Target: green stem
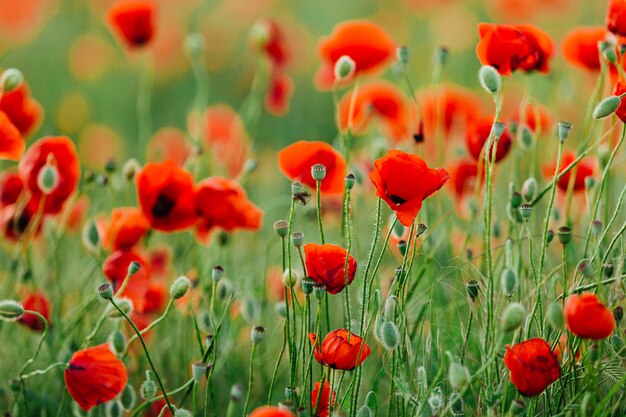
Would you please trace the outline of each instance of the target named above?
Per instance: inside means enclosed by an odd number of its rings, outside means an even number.
[[[249,376],[248,383],[248,387],[243,412],[243,417],[246,417],[250,398],[251,394],[253,381],[254,361],[254,357],[257,343],[253,342],[251,351],[250,355]]]

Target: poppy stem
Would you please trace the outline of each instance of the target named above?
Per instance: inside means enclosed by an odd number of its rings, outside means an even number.
[[[286,335],[288,331],[287,326],[287,322],[285,321],[284,329],[283,334],[283,338],[281,348],[273,371],[272,378],[270,383],[268,397],[267,401],[267,405],[270,405],[272,401],[273,390],[277,375],[281,359],[284,353],[287,341],[287,337]]]
[[[256,348],[257,343],[253,341],[250,355],[249,376],[248,383],[248,387],[242,417],[246,417],[251,393],[253,380],[254,364],[254,359]]]
[[[40,351],[48,332],[49,326],[47,319],[42,315],[36,311],[28,310],[24,310],[24,314],[31,314],[36,316],[40,321],[43,324],[44,328],[35,350],[31,358],[25,362],[19,372],[19,379],[23,381],[23,374],[27,369],[36,359]]]
[[[145,328],[140,331],[140,335],[145,334],[165,319],[173,307],[174,299],[170,297],[170,299],[163,314],[156,319],[152,322]],[[127,355],[130,347],[133,342],[138,339],[137,335],[132,335],[134,336],[130,337],[126,345],[126,347],[122,355],[122,359]]]
[[[538,325],[539,337],[542,337],[543,329],[543,323],[541,303],[541,280],[538,274],[533,261],[534,254],[533,249],[533,241],[528,219],[525,217],[524,222],[528,237],[529,251],[529,260],[534,279],[534,283],[537,293],[537,298],[530,316],[530,320],[527,323],[526,333],[529,338],[530,334],[531,323],[538,309],[539,316]]]
[[[151,99],[150,82],[150,72],[147,55],[144,55],[142,61],[137,96],[137,110],[138,130],[137,153],[137,158],[141,161],[142,159],[140,155],[145,152],[151,131],[151,124],[150,103]]]
[[[347,246],[345,261],[344,265],[345,303],[346,321],[348,333],[348,341],[350,341],[351,331],[351,318],[349,294],[349,263],[350,253],[352,249],[352,242],[350,214],[350,200],[351,194],[350,190],[346,187],[344,205],[344,215],[346,228]]]
[[[318,225],[320,234],[321,244],[325,244],[325,240],[323,226],[322,222],[321,201],[321,180],[316,180],[316,197],[317,215]]]

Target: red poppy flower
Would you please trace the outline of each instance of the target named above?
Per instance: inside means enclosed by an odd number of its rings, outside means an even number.
[[[34,290],[29,292],[25,298],[23,298],[21,302],[25,310],[37,311],[40,314],[50,323],[50,312],[51,310],[50,303],[46,295],[42,291]],[[38,317],[32,314],[24,314],[20,319],[20,323],[21,323],[36,331],[41,331],[44,329],[44,325]]]
[[[476,188],[476,182],[478,178],[479,168],[475,160],[460,160],[450,167],[450,185],[454,191],[455,195],[458,200],[463,199],[466,195],[470,195],[474,193]],[[483,176],[484,181],[484,168],[482,168]]]
[[[626,36],[626,0],[610,0],[609,3],[606,19],[606,26],[609,31],[617,35],[622,36]]]
[[[295,415],[289,411],[280,409],[281,408],[270,406],[262,406],[252,411],[252,413],[247,417],[295,417]]]
[[[334,68],[336,62],[343,56],[348,56],[355,62],[355,69],[353,77],[359,74],[370,74],[379,72],[392,62],[395,56],[396,44],[387,32],[377,24],[364,20],[354,20],[341,23],[335,26],[330,36],[321,39],[318,46],[318,54],[323,62],[316,75],[316,85],[321,88],[330,89],[335,81]]]
[[[351,333],[344,329],[339,329],[329,333],[319,345],[317,343],[317,335],[313,333],[308,334],[310,341],[314,347],[314,355],[317,361],[322,365],[327,366],[333,369],[348,370],[352,370],[358,366],[370,355],[371,351],[368,345],[361,337]]]
[[[323,164],[326,168],[326,177],[321,183],[321,192],[324,194],[339,194],[343,192],[346,172],[346,162],[342,155],[330,145],[324,142],[318,141],[299,141],[281,150],[278,154],[278,162],[280,170],[290,179],[299,181],[315,190],[316,188],[316,182],[311,175],[311,167],[316,164]]]
[[[165,304],[168,299],[169,295],[168,290],[162,282],[152,281],[148,285],[144,298],[145,300],[143,312],[145,314],[158,313],[164,308]]]
[[[595,294],[589,293],[584,293],[580,295],[574,294],[568,297],[564,310],[564,314],[566,325],[569,331],[579,337],[596,340],[603,339],[611,335],[615,327],[615,320],[611,311],[600,302]]]
[[[113,400],[125,387],[127,382],[127,372],[123,362],[116,357],[111,351],[108,343],[106,343],[75,352],[69,362],[64,374],[65,384],[69,393],[85,412],[97,405]]]
[[[102,241],[103,248],[116,250],[119,249],[130,249],[139,241],[150,228],[150,224],[143,214],[138,208],[132,207],[119,207],[113,209],[109,220],[104,222],[103,226]]]
[[[166,160],[170,160],[180,167],[183,167],[191,152],[191,146],[184,131],[176,128],[167,127],[158,130],[150,140],[147,147],[147,158],[149,162],[162,162]]]
[[[507,75],[518,69],[526,72],[537,71],[547,73],[549,69],[549,60],[553,53],[553,42],[547,34],[533,25],[502,25],[482,23],[478,26],[480,40],[475,51],[482,65],[490,65],[497,69],[500,74]]]
[[[319,244],[309,243],[304,246],[305,260],[307,275],[313,279],[317,284],[322,284],[328,293],[332,294],[336,294],[342,291],[346,285],[346,277],[348,285],[354,280],[357,264],[354,258],[350,255],[348,258],[348,263],[347,278],[345,269],[347,251],[339,246],[331,244],[317,245]]]
[[[570,351],[570,347],[567,342],[568,340],[568,334],[562,334],[560,338],[553,351],[554,354],[557,358],[560,364],[563,364],[564,360],[567,361],[571,356]],[[579,349],[577,351],[574,358],[577,362],[580,357],[581,353]]]
[[[313,390],[311,395],[311,399],[312,403],[317,411],[317,415],[320,417],[329,417],[329,409],[331,402],[331,386],[328,381],[324,381],[324,384],[321,395],[318,405],[318,399],[320,388],[320,382],[316,382]],[[332,394],[332,404],[334,405],[336,398],[336,394],[334,391]]]
[[[276,21],[269,19],[264,19],[255,23],[250,33],[249,42],[251,47],[259,51],[269,59],[272,65],[281,67],[285,65],[289,56],[285,36],[281,27]]]
[[[258,230],[261,226],[263,212],[247,198],[245,190],[233,180],[219,177],[212,177],[204,180],[197,185],[196,200],[196,210],[200,219],[198,230],[201,235],[205,235],[216,227],[229,231],[239,229]]]
[[[411,137],[416,132],[412,125],[411,113],[404,96],[398,87],[388,81],[378,80],[365,83],[355,92],[349,92],[344,95],[339,103],[338,115],[340,128],[346,132],[351,121],[351,132],[358,135],[365,133],[374,118],[380,122],[382,133],[394,142],[398,142]],[[353,101],[353,108],[352,116],[350,119],[350,109]]]
[[[520,394],[528,397],[532,397],[540,394],[552,383],[560,377],[560,365],[557,358],[551,350],[549,345],[545,340],[538,338],[534,338],[519,343],[511,347],[507,344],[507,350],[504,356],[504,362],[510,373],[511,382],[515,385]]]
[[[375,161],[375,168],[370,177],[377,191],[377,196],[383,199],[396,214],[400,223],[409,227],[414,221],[421,209],[423,200],[430,196],[442,187],[449,178],[448,172],[442,168],[432,169],[427,166],[423,159],[416,155],[412,155],[398,150],[391,150],[383,157]]]
[[[277,116],[281,116],[287,113],[289,109],[289,104],[294,88],[294,83],[291,77],[281,69],[273,69],[270,76],[269,86],[265,98],[265,107],[269,113]]]
[[[147,163],[136,177],[136,185],[140,208],[150,224],[154,229],[162,231],[174,231],[186,229],[196,223],[197,219],[194,201],[195,194],[194,181],[190,173],[177,166],[172,161],[166,161],[162,163]]]
[[[108,22],[112,31],[131,49],[140,48],[149,44],[154,37],[155,30],[154,26],[156,7],[153,1],[147,0],[120,0],[109,9],[108,16]]]
[[[40,104],[30,96],[30,92],[27,83],[23,82],[13,90],[9,92],[4,92],[0,97],[0,110],[6,114],[11,122],[20,132],[24,136],[29,136],[37,127],[41,121],[43,116],[43,110]]]
[[[33,220],[38,212],[39,208],[38,204],[35,200],[31,199],[23,206],[20,204],[12,204],[5,207],[0,210],[0,228],[4,237],[12,241],[16,241],[23,237],[28,230],[33,227]],[[33,236],[38,236],[42,228],[43,219],[40,219],[37,223]]]
[[[511,115],[510,120],[520,124],[522,120],[524,124],[533,134],[545,133],[549,131],[554,123],[554,118],[550,111],[546,107],[535,101],[535,102],[526,104],[525,109],[521,106]]]
[[[118,290],[124,281],[128,273],[129,264],[134,261],[140,263],[140,268],[135,274],[130,277],[125,289],[121,294],[115,294],[117,296],[129,299],[133,304],[133,309],[139,312],[143,312],[145,308],[146,293],[148,288],[149,274],[145,260],[133,251],[117,250],[106,258],[103,265],[103,273],[113,284],[114,292]]]
[[[571,169],[558,180],[557,185],[560,190],[564,192],[568,190],[570,179],[573,172],[575,172],[575,175],[573,187],[573,192],[583,191],[585,187],[585,179],[588,177],[593,177],[596,173],[597,168],[595,162],[589,156],[581,159],[575,167]],[[573,151],[567,150],[563,152],[559,173],[561,172],[573,162],[574,162],[577,156]],[[545,178],[553,178],[556,168],[556,163],[551,163],[544,166],[543,171]]]
[[[43,212],[47,214],[55,214],[60,212],[69,196],[73,194],[77,188],[80,172],[78,156],[73,142],[67,136],[52,137],[48,136],[41,139],[30,146],[19,162],[18,169],[33,199],[39,201],[44,197]],[[44,196],[38,185],[39,171],[51,160],[58,173],[58,182],[56,186],[49,194]]]
[[[24,188],[24,184],[22,178],[15,172],[5,171],[0,178],[0,206],[8,206],[16,203],[18,200]]]
[[[562,52],[567,62],[576,67],[587,70],[594,71],[599,70],[601,66],[600,59],[600,53],[598,47],[598,43],[605,40],[607,33],[605,27],[578,27],[567,33],[563,39],[562,44]]]
[[[21,134],[4,112],[0,111],[0,159],[4,159],[17,161],[23,155],[25,148],[25,143]]]
[[[466,139],[467,148],[471,156],[477,161],[490,159],[492,155],[493,145],[487,153],[483,153],[483,149],[491,134],[493,123],[493,117],[486,117],[480,119],[468,128]],[[506,128],[498,140],[496,151],[495,162],[501,161],[510,151],[512,144],[512,136]]]
[[[237,176],[243,168],[249,151],[249,146],[244,124],[241,118],[237,112],[229,106],[222,104],[212,106],[208,107],[204,113],[204,130],[203,135],[204,141],[208,149],[212,150],[214,161],[217,166],[225,168],[229,176],[233,178]]]
[[[626,99],[622,98],[618,107],[615,112],[616,116],[623,122],[626,123]],[[620,77],[617,81],[614,88],[613,95],[619,96],[626,93],[626,82]]]

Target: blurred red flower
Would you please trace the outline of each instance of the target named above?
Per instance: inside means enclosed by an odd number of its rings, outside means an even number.
[[[606,19],[606,26],[609,31],[619,36],[626,36],[626,0],[609,0],[608,9]]]
[[[287,113],[289,109],[289,104],[294,88],[294,81],[287,73],[280,69],[273,69],[270,75],[270,79],[268,89],[265,98],[265,106],[268,112],[277,116],[281,116]]]
[[[147,160],[150,162],[163,162],[167,160],[174,162],[178,166],[183,167],[191,152],[191,146],[186,137],[185,132],[179,129],[170,127],[166,127],[158,130],[150,140],[147,147]]]
[[[126,278],[130,264],[134,261],[140,263],[140,268],[135,274],[128,278],[128,282],[122,293],[115,295],[117,296],[129,299],[133,304],[133,309],[139,312],[143,312],[145,308],[149,277],[148,265],[143,258],[133,251],[123,250],[116,250],[105,259],[103,266],[103,274],[112,282],[115,293],[117,292]]]
[[[603,339],[611,335],[615,327],[615,320],[611,311],[600,302],[595,294],[589,293],[584,293],[580,295],[574,294],[569,296],[565,304],[564,310],[564,314],[566,325],[569,331],[579,337],[596,340]]]
[[[244,124],[238,113],[230,106],[223,104],[218,104],[207,108],[204,113],[204,121],[203,139],[208,149],[212,150],[214,163],[218,166],[225,169],[228,175],[232,178],[236,177],[242,170],[247,157],[249,147],[247,143],[247,138]]]
[[[342,291],[346,285],[346,279],[348,285],[354,280],[357,264],[352,255],[348,256],[348,266],[346,272],[346,258],[348,254],[346,250],[336,245],[330,244],[317,245],[313,243],[309,243],[304,246],[305,262],[307,275],[317,283],[323,285],[326,291],[331,294],[336,294]]]
[[[477,178],[478,180],[479,168],[477,162],[469,159],[456,161],[450,168],[450,185],[454,191],[457,200],[461,200],[467,195],[472,195],[475,191]],[[484,166],[481,170],[483,173],[483,181],[484,179]]]
[[[248,417],[295,417],[295,415],[289,411],[280,409],[280,408],[272,406],[262,406],[257,408],[251,412]]]
[[[103,229],[101,235],[102,247],[105,249],[129,249],[139,242],[139,241],[150,228],[150,224],[141,211],[135,207],[117,207],[112,210],[110,218],[102,223]]]
[[[482,151],[491,133],[493,122],[493,117],[485,117],[480,119],[468,127],[466,138],[466,142],[467,148],[471,156],[477,161],[490,159],[492,155],[493,143],[490,150],[486,154]],[[512,145],[512,137],[508,129],[505,129],[498,141],[496,149],[495,162],[499,162],[506,157],[510,150]]]
[[[507,344],[507,350],[504,356],[504,362],[510,373],[511,382],[515,385],[520,394],[528,397],[532,397],[540,394],[552,383],[560,377],[560,365],[557,358],[551,350],[549,345],[545,340],[538,338],[534,338],[519,343],[511,347]]]
[[[64,374],[65,384],[69,393],[85,412],[95,406],[109,401],[116,397],[125,387],[127,382],[127,373],[124,364],[111,351],[108,343],[99,345],[75,352],[69,362]]]
[[[23,82],[10,92],[4,92],[0,97],[0,110],[6,114],[13,125],[25,136],[29,136],[39,125],[43,117],[43,110],[41,105],[30,96],[30,91],[26,82]]]
[[[519,124],[523,123],[533,134],[537,135],[548,132],[554,123],[554,118],[549,109],[534,100],[532,103],[527,103],[524,108],[521,104],[511,116],[510,120]]]
[[[25,143],[21,134],[4,112],[0,111],[0,160],[4,159],[17,161],[23,155],[25,148]]]
[[[616,116],[624,123],[626,123],[626,99],[622,98],[618,107],[615,112]],[[614,88],[613,93],[614,95],[619,96],[626,93],[626,81],[620,77],[617,81]]]
[[[24,206],[18,203],[9,205],[0,210],[0,226],[4,237],[10,240],[15,241],[19,240],[29,229],[35,227],[32,222],[38,212],[39,205],[34,199],[29,199]],[[42,228],[43,218],[36,223],[36,228],[33,233],[34,237],[38,236]]]
[[[315,382],[314,388],[311,395],[311,400],[312,404],[315,408],[319,417],[329,417],[329,408],[331,404],[331,386],[328,381],[324,381],[324,384],[321,395],[321,397],[319,393],[320,389],[320,382]],[[336,393],[334,391],[332,394],[332,404],[335,404],[336,397]],[[318,405],[318,396],[320,397]]]
[[[107,18],[110,28],[128,48],[133,49],[144,47],[150,43],[154,38],[156,5],[152,0],[120,0],[109,9]]]
[[[51,311],[50,302],[45,294],[41,291],[34,289],[27,293],[26,297],[23,298],[21,302],[25,310],[37,311],[40,314],[50,323],[50,313]],[[20,319],[20,323],[21,323],[36,331],[41,331],[44,329],[44,325],[38,317],[32,314],[25,313]]]
[[[607,33],[606,28],[602,27],[592,27],[585,26],[575,28],[566,34],[562,41],[562,49],[563,55],[567,62],[574,66],[585,70],[594,71],[599,70],[601,66],[600,59],[600,52],[598,47],[598,43],[605,40]]]
[[[24,188],[24,183],[21,177],[17,173],[10,171],[5,171],[0,178],[0,206],[6,206],[11,205],[17,202]]]
[[[390,150],[385,156],[375,161],[375,168],[369,176],[376,187],[377,196],[383,199],[396,214],[400,223],[409,227],[414,221],[421,209],[423,200],[430,196],[442,187],[450,177],[448,173],[444,168],[430,169],[421,157],[396,150]]]
[[[560,190],[564,192],[567,191],[572,173],[575,172],[573,187],[573,192],[583,191],[585,187],[585,179],[588,177],[593,177],[596,173],[597,168],[594,160],[589,157],[585,157],[580,160],[576,166],[571,169],[558,180],[557,185]],[[573,151],[567,150],[563,152],[561,163],[559,169],[559,173],[563,171],[567,167],[576,160],[577,156]],[[545,165],[544,164],[543,173],[546,178],[553,178],[556,168],[556,163],[550,163]]]
[[[359,336],[352,333],[349,335],[347,330],[343,329],[339,329],[328,333],[328,334],[320,344],[317,343],[317,335],[313,333],[308,334],[309,339],[314,348],[314,355],[317,361],[322,365],[335,369],[345,370],[349,371],[360,365],[370,355],[371,350],[367,343]]]

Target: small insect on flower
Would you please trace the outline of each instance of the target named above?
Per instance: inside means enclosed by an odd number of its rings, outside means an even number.
[[[305,261],[308,277],[312,278],[316,283],[323,285],[326,291],[331,294],[336,294],[340,292],[354,280],[357,265],[356,260],[350,255],[349,257],[346,250],[336,245],[330,244],[319,245],[312,243],[304,245]],[[346,272],[346,256],[348,256],[347,268]]]
[[[534,338],[519,343],[511,347],[507,344],[507,350],[504,356],[504,362],[510,373],[511,382],[515,385],[520,394],[528,397],[532,397],[540,394],[552,383],[560,377],[561,369],[557,358],[551,350],[549,345],[545,340],[538,338]]]
[[[600,302],[595,294],[589,293],[584,293],[580,295],[574,294],[567,298],[564,310],[564,315],[567,328],[570,332],[580,337],[595,340],[603,339],[611,335],[615,327],[615,320],[611,311]]]
[[[309,339],[314,347],[314,355],[317,361],[322,365],[327,366],[333,369],[347,370],[351,370],[360,365],[370,355],[371,350],[368,344],[360,337],[343,329],[339,329],[329,333],[319,345],[317,342],[317,335],[313,333],[308,334]]]
[[[72,398],[78,403],[83,410],[87,411],[97,405],[110,401],[122,392],[127,382],[127,371],[122,361],[117,358],[110,348],[108,343],[99,345],[75,352],[68,363],[64,373],[65,385]]]

